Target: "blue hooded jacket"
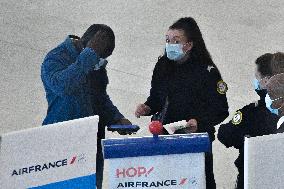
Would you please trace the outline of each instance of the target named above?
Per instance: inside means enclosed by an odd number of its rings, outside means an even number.
[[[107,125],[114,123],[124,117],[113,104],[106,91],[108,80],[106,69],[103,67],[95,72],[94,68],[99,62],[99,58],[93,49],[87,48],[80,52],[74,46],[71,36],[68,36],[66,40],[47,54],[41,67],[41,76],[45,91],[48,104],[47,114],[43,122],[43,125],[96,115],[100,115],[100,124]]]

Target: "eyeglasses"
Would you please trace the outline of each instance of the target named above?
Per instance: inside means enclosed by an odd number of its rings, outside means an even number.
[[[266,89],[266,87],[269,82],[272,78],[277,76],[280,75],[284,74],[284,73],[278,73],[280,74],[276,74],[272,76],[266,76],[262,78],[259,80],[261,88]]]

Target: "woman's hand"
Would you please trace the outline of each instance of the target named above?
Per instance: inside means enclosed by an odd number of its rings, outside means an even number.
[[[198,128],[198,124],[196,119],[191,119],[187,122],[185,130],[187,133],[192,133],[196,132]]]

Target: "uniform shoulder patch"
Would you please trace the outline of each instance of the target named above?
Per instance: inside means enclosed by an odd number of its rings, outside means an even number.
[[[228,88],[227,84],[222,80],[220,80],[219,82],[218,80],[217,87],[217,92],[220,94],[225,94],[227,92]]]
[[[241,123],[243,118],[243,116],[241,111],[237,111],[234,115],[232,119],[232,123],[235,125],[237,125]]]

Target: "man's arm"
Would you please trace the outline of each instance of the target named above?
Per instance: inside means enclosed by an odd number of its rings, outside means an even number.
[[[99,58],[93,49],[89,48],[85,48],[80,54],[74,63],[67,65],[58,57],[54,57],[51,55],[47,56],[42,65],[41,70],[41,76],[44,83],[55,93],[61,96],[64,95],[72,94],[78,90],[82,85],[82,84],[86,82],[86,77],[88,73],[94,69],[95,65],[99,63]]]

